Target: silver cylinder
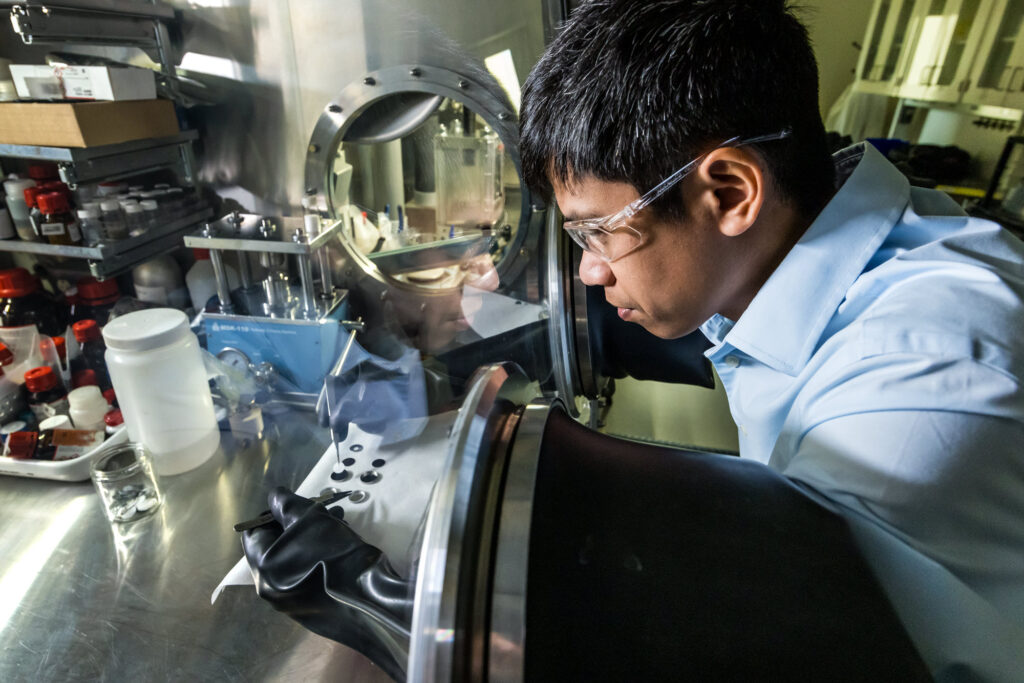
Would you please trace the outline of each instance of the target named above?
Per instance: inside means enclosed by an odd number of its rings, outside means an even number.
[[[251,265],[249,258],[248,252],[244,251],[238,251],[239,273],[242,287],[246,289],[252,286],[253,280]]]
[[[313,278],[312,266],[309,255],[299,253],[296,257],[298,269],[300,274],[303,300],[303,307],[308,317],[315,316],[315,292]]]
[[[230,296],[230,287],[220,250],[214,249],[209,250],[210,259],[214,272],[216,283],[216,288],[221,311],[226,313],[231,312],[233,308]]]

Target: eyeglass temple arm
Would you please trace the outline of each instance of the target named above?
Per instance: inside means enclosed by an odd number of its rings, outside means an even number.
[[[704,154],[681,168],[661,182],[641,197],[626,207],[622,212],[626,218],[631,217],[654,201],[666,191],[677,183],[703,161],[708,154]],[[725,141],[718,145],[715,149],[731,146],[741,146],[776,140],[787,137],[792,133],[791,128],[775,133],[741,139],[739,135]]]

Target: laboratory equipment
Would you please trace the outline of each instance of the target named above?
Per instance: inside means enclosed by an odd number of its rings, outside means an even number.
[[[136,311],[116,318],[103,327],[102,334],[107,346],[106,358],[108,370],[132,441],[143,444],[152,454],[157,471],[164,476],[178,474],[201,466],[218,448],[220,436],[205,368],[196,336],[190,331],[187,318],[183,312],[174,309],[159,308]]]
[[[281,398],[313,405],[324,378],[337,358],[342,345],[343,323],[348,311],[348,292],[335,288],[330,267],[318,268],[320,279],[319,288],[314,278],[313,263],[319,250],[325,250],[345,225],[342,221],[330,221],[311,236],[306,226],[320,222],[318,217],[278,218],[236,212],[207,225],[197,234],[186,236],[185,246],[208,250],[216,283],[217,296],[206,305],[202,318],[207,350],[236,369],[255,376],[267,389]],[[232,289],[224,261],[224,252],[234,252],[238,258],[241,286]],[[257,268],[265,275],[257,281],[253,275]],[[297,276],[293,275],[292,259]]]

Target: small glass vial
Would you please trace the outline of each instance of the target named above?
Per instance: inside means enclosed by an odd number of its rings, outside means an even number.
[[[139,204],[143,210],[143,220],[147,231],[157,227],[159,214],[159,206],[157,201],[152,199],[143,199]]]
[[[83,240],[86,245],[93,246],[100,242],[102,233],[101,214],[98,208],[90,208],[77,211],[77,217],[82,234]]]
[[[182,217],[188,210],[184,189],[177,187],[173,187],[166,190],[167,205],[170,212],[170,217],[172,220]]]
[[[122,208],[125,216],[125,221],[130,237],[136,237],[145,233],[148,228],[144,214],[144,209],[139,203],[122,204]]]
[[[106,200],[100,203],[101,209],[101,221],[103,236],[105,239],[114,240],[124,239],[128,237],[128,230],[121,212],[120,204],[115,200]]]
[[[77,245],[81,243],[81,233],[75,218],[70,211],[66,197],[61,192],[52,192],[38,196],[37,200],[42,216],[42,221],[39,225],[40,236],[51,244],[58,245]]]
[[[106,516],[113,523],[133,522],[153,514],[159,507],[162,501],[158,479],[148,452],[141,444],[127,443],[114,448],[94,461],[90,472],[93,483],[101,498]]]

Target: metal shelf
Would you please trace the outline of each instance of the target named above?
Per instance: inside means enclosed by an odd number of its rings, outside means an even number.
[[[0,144],[0,156],[56,162],[60,165],[61,178],[70,185],[100,180],[112,180],[162,168],[184,164],[186,177],[191,175],[191,143],[198,138],[198,131],[186,130],[173,136],[130,141],[117,144],[82,148]]]
[[[124,0],[57,0],[53,3],[24,0],[16,3],[4,0],[0,5],[9,7],[12,27],[26,45],[41,44],[75,44],[135,47],[143,50],[160,65],[163,74],[174,77],[174,65],[180,61],[168,31],[168,25],[176,23],[177,17],[172,6],[158,2],[144,2]],[[177,94],[176,86],[171,82],[172,91]]]
[[[102,12],[123,15],[138,16],[169,21],[175,18],[173,6],[160,2],[148,2],[137,0],[57,0],[44,3],[47,8],[58,8],[89,12]],[[23,0],[0,0],[0,7],[10,8],[15,5],[23,6],[37,4]]]
[[[289,240],[289,235],[293,235],[296,227],[302,227],[301,218],[285,218],[278,221],[282,226],[283,239],[251,239],[232,237],[214,236],[208,237],[201,234],[185,235],[184,240],[185,246],[194,248],[245,251],[261,253],[266,252],[300,255],[309,255],[335,239],[344,226],[344,220],[337,220],[326,227],[310,242],[297,242]]]
[[[0,240],[0,251],[28,253],[47,256],[87,259],[91,273],[98,278],[110,277],[136,264],[181,245],[181,233],[197,224],[207,220],[212,216],[212,208],[202,208],[174,221],[169,222],[140,236],[98,245],[93,247],[55,245],[17,240]]]

